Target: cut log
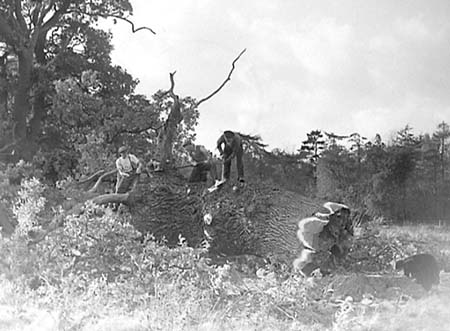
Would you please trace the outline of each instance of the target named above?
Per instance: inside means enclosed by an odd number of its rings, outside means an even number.
[[[86,178],[83,178],[78,181],[77,184],[82,185],[88,183],[89,183],[95,180],[104,173],[105,173],[106,170],[102,169],[98,171]]]
[[[127,203],[130,195],[129,193],[123,193],[121,194],[106,194],[98,196],[90,200],[95,204],[102,205],[103,205],[111,203]]]
[[[90,193],[96,192],[99,186],[104,179],[109,176],[113,175],[117,173],[117,169],[115,169],[104,173],[99,177],[98,178],[95,184],[88,192],[92,192]]]

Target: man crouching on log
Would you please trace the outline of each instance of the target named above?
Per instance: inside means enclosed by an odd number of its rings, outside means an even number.
[[[118,172],[117,176],[116,191],[115,193],[125,193],[129,191],[134,189],[138,182],[140,175],[142,171],[142,164],[138,158],[134,155],[128,152],[128,147],[123,146],[118,149],[120,156],[116,161],[116,167]]]

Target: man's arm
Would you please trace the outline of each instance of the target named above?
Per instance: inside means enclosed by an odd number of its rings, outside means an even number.
[[[140,160],[139,158],[138,160],[138,167],[136,171],[137,174],[140,174],[141,173],[143,168],[143,164]]]
[[[122,165],[119,158],[118,160],[117,158],[116,163],[116,167],[118,171],[119,175],[124,176],[130,176],[125,172],[123,170],[123,169]]]
[[[224,151],[223,152],[222,145],[224,142],[225,144],[225,140],[224,135],[221,135],[217,142],[217,148],[219,151],[220,155],[222,155]]]
[[[143,164],[140,160],[140,159],[135,156],[136,155],[130,154],[130,161],[137,165],[136,173],[139,174],[142,172]]]

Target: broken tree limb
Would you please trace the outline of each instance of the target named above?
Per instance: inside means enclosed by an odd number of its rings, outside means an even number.
[[[98,196],[88,199],[73,206],[68,210],[62,214],[57,216],[51,223],[47,228],[40,233],[34,238],[28,242],[28,246],[36,245],[38,243],[44,240],[48,234],[55,230],[64,225],[65,219],[70,215],[75,215],[77,216],[83,214],[85,210],[85,204],[89,201],[97,205],[105,205],[111,203],[122,203],[126,204],[128,201],[130,193],[125,193],[123,194],[106,194]]]
[[[124,17],[117,15],[109,15],[106,17],[113,17],[113,18],[122,20],[130,24],[132,29],[132,32],[135,33],[141,30],[147,30],[156,35],[156,32],[150,28],[145,26],[140,26],[142,27],[135,28],[135,24],[130,20]]]
[[[77,184],[81,185],[87,183],[96,179],[103,174],[106,170],[102,169],[101,169],[88,177],[78,181]]]
[[[170,76],[170,77],[171,86],[168,92],[174,99],[177,98],[178,98],[178,96],[174,94],[174,86],[175,88],[174,76],[176,73],[176,71],[173,71],[175,72],[169,74]]]
[[[100,205],[104,205],[110,203],[128,203],[129,193],[119,193],[117,194],[106,194],[98,196],[90,200],[91,201],[95,204]]]
[[[206,97],[202,99],[197,102],[197,107],[202,103],[208,100],[218,93],[226,84],[227,82],[231,80],[231,76],[235,68],[235,65],[236,63],[246,50],[247,49],[243,49],[240,53],[234,60],[232,63],[232,67],[227,77],[219,87],[209,95]]]
[[[107,172],[101,175],[97,180],[95,184],[88,192],[88,193],[92,193],[96,192],[96,191],[103,180],[105,178],[116,173],[117,171],[117,169],[113,169],[113,170]]]

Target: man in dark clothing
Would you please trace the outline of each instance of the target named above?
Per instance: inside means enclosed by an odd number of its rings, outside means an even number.
[[[231,162],[234,157],[236,157],[237,170],[238,174],[238,181],[244,182],[243,152],[242,140],[239,134],[231,131],[226,130],[220,137],[217,142],[217,147],[222,158],[223,158],[223,162],[222,181],[226,181],[230,179]]]
[[[207,173],[209,172],[213,182],[217,179],[217,173],[216,166],[212,160],[209,152],[204,146],[200,145],[196,145],[192,143],[188,143],[183,146],[188,153],[191,159],[194,163],[194,167],[189,178],[189,182],[207,182]]]

